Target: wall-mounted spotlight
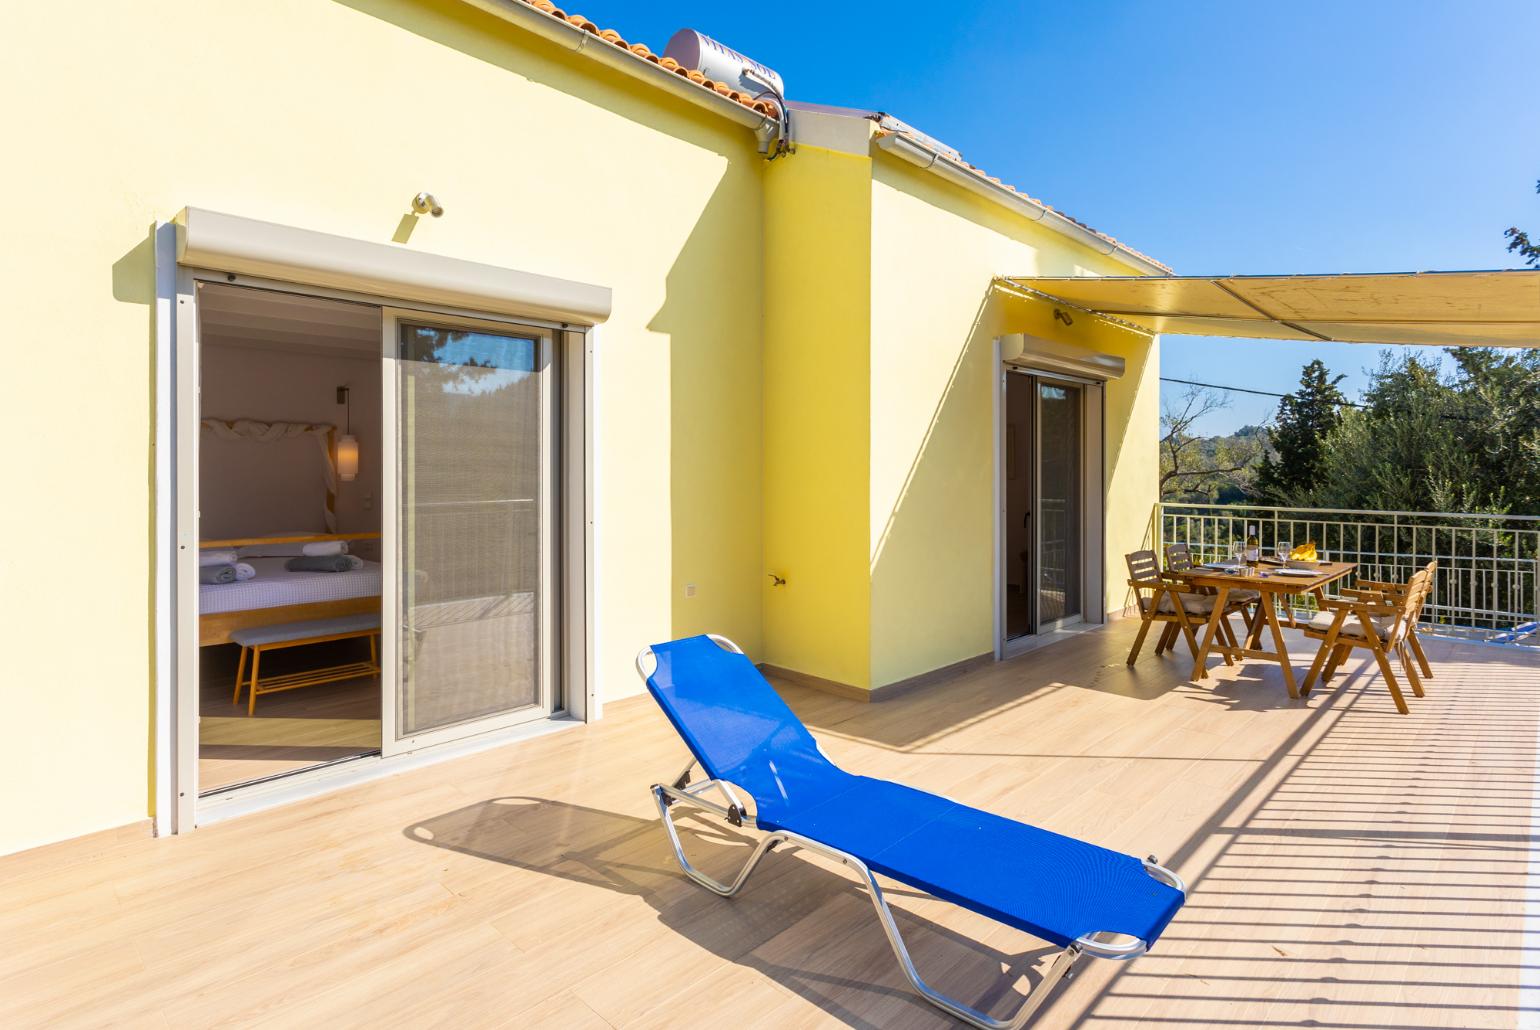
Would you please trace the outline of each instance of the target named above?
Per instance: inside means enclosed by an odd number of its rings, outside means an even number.
[[[431,193],[424,191],[419,193],[412,199],[412,210],[418,214],[429,214],[433,217],[438,218],[444,214],[444,210]]]
[[[1073,319],[1068,313],[1058,308],[1054,308],[1053,313],[1055,320],[1061,321],[1064,325],[1069,326],[1073,324]]]

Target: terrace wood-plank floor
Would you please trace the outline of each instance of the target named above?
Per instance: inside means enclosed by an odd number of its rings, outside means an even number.
[[[199,790],[205,792],[379,750],[381,735],[381,692],[378,677],[371,676],[261,696],[254,714],[248,714],[248,695],[234,702],[233,691],[239,649],[233,645],[200,648]],[[367,659],[369,649],[363,640],[349,640],[271,652],[263,660],[264,675],[281,674]]]
[[[910,993],[855,881],[794,850],[771,854],[740,897],[725,901],[687,882],[675,869],[646,787],[679,771],[682,748],[648,698],[611,703],[603,721],[160,841],[109,833],[0,860],[0,1026],[735,1027],[943,1027],[949,1022]],[[1126,965],[1086,960],[1037,1021],[1040,1027],[1310,1027],[1354,1029],[1512,1027],[1536,1022],[1536,951],[1525,930],[1534,827],[1540,656],[1469,644],[1432,643],[1436,675],[1408,718],[1396,715],[1382,685],[1356,655],[1333,690],[1302,703],[1288,701],[1277,669],[1251,664],[1188,684],[1189,659],[1145,656],[1130,670],[1122,661],[1135,626],[1125,621],[895,700],[867,706],[789,686],[782,689],[838,762],[1140,855],[1154,853],[1188,879],[1192,895],[1153,953]],[[946,992],[1005,1012],[1050,954],[1040,942],[897,889],[891,895],[920,971]],[[700,823],[685,845],[718,875],[743,857],[746,841],[728,827]],[[1312,646],[1290,632],[1299,666]]]

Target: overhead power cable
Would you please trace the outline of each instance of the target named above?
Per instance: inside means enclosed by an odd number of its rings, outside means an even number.
[[[1162,382],[1174,383],[1224,391],[1245,393],[1249,394],[1279,398],[1292,395],[1269,391],[1207,383],[1183,379],[1167,377],[1160,377]],[[1343,401],[1343,405],[1359,408],[1365,407],[1358,402]]]

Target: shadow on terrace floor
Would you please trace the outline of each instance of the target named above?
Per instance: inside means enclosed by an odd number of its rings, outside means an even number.
[[[509,866],[527,876],[529,902],[510,916],[560,964],[566,943],[582,948],[586,934],[572,940],[541,930],[544,926],[589,924],[618,903],[592,891],[562,891],[552,880],[643,900],[676,937],[673,947],[645,949],[645,989],[663,995],[685,989],[702,976],[700,960],[679,953],[697,948],[753,970],[853,1028],[947,1024],[914,995],[901,976],[863,888],[835,867],[786,846],[767,856],[742,894],[727,901],[683,879],[657,821],[534,797],[498,797],[417,823],[404,831],[408,839]],[[923,972],[943,991],[1008,1015],[1038,980],[1037,964],[1057,954],[1057,948],[964,914],[944,925],[921,913],[935,902],[900,888],[887,892],[904,936]],[[756,841],[725,826],[713,825],[680,809],[677,816],[691,861],[718,879],[730,879]],[[670,1022],[686,1026],[689,1017],[682,1012]],[[580,966],[583,958],[574,952],[566,961]]]
[[[1119,706],[1121,701],[1156,702],[1173,693],[1235,711],[1299,710],[1309,703],[1289,700],[1279,667],[1255,661],[1226,668],[1217,657],[1208,663],[1214,675],[1200,684],[1191,684],[1192,656],[1183,644],[1164,656],[1155,656],[1153,634],[1133,667],[1125,661],[1139,622],[1126,618],[1092,631],[1078,634],[919,692],[919,696],[854,705],[797,685],[776,681],[776,685],[810,728],[901,751],[934,753],[1007,716],[1050,701],[1056,709],[1061,704]],[[1292,660],[1301,677],[1314,655],[1316,643],[1289,632]]]
[[[1039,1027],[1318,1027],[1363,1030],[1508,1027],[1537,1015],[1519,989],[1540,971],[1524,933],[1540,707],[1540,656],[1439,641],[1430,648],[1436,675],[1408,717],[1396,714],[1381,683],[1356,660],[1331,690],[1302,706],[1280,698],[1283,685],[1230,670],[1200,685],[1178,683],[1149,699],[1052,679],[1018,688],[986,682],[1006,666],[976,674],[961,689],[996,706],[981,720],[936,715],[953,701],[943,688],[874,707],[796,695],[797,706],[853,733],[821,733],[842,765],[950,794],[965,802],[1133,853],[1156,852],[1189,880],[1190,900],[1152,953],[1126,966],[1089,961],[1039,1018]],[[948,1025],[907,990],[860,887],[817,858],[794,852],[771,855],[739,898],[722,900],[682,878],[655,819],[538,798],[498,797],[421,821],[404,831],[411,840],[497,863],[500,896],[512,899],[498,927],[561,979],[592,975],[595,960],[639,1017],[618,1024],[691,1025],[692,1011],[672,999],[710,981],[732,1010],[779,997],[807,1020],[874,1028]],[[901,923],[922,973],[947,992],[1007,1012],[1049,951],[1037,942],[929,899],[896,891]],[[694,821],[685,848],[717,877],[743,859],[749,841],[725,827]],[[886,709],[941,730],[899,752],[865,730]],[[609,938],[603,959],[586,958],[597,934]],[[616,961],[616,936],[637,944]]]
[[[1250,773],[1171,857],[1193,888],[1188,903],[1155,952],[1123,970],[1085,1006],[1076,1026],[1411,1028],[1532,1026],[1540,1015],[1520,985],[1533,982],[1540,966],[1524,932],[1530,858],[1537,841],[1530,817],[1535,802],[1540,655],[1450,642],[1430,643],[1436,675],[1408,717],[1396,714],[1377,675],[1362,665]]]

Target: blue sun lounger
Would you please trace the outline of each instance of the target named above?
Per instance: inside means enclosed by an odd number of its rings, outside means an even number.
[[[842,863],[863,878],[881,924],[908,981],[922,997],[959,1020],[989,1030],[1022,1028],[1081,954],[1125,961],[1147,952],[1186,899],[1183,881],[1152,858],[1143,861],[892,782],[849,774],[830,762],[802,723],[736,645],[714,634],[654,645],[638,654],[637,667],[650,692],[688,747],[692,759],[674,783],[652,787],[662,821],[684,873],[723,897],[737,894],[762,857],[784,841]],[[1063,947],[1044,978],[1009,1020],[997,1020],[930,988],[917,973],[875,876],[886,877]],[[766,834],[731,883],[723,884],[694,868],[686,858],[670,810],[676,802],[692,805]],[[691,783],[697,763],[708,778]],[[726,804],[702,796],[716,790]],[[739,789],[753,801],[745,806]]]

